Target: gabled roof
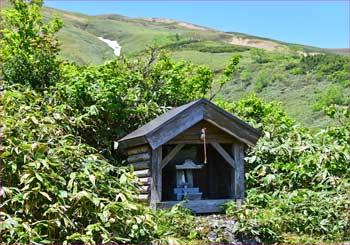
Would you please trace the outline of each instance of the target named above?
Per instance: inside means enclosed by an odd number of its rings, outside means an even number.
[[[141,127],[127,135],[118,141],[120,148],[127,148],[148,143],[154,150],[159,146],[164,144],[184,131],[200,121],[205,120],[213,124],[229,134],[235,137],[239,140],[249,145],[255,145],[261,134],[261,132],[238,118],[207,100],[203,98],[195,101],[172,109],[163,114]]]

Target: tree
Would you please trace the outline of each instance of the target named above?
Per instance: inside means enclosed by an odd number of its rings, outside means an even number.
[[[10,84],[18,83],[28,85],[37,89],[43,89],[56,82],[60,78],[59,63],[57,57],[59,49],[59,44],[54,35],[62,26],[62,22],[57,18],[48,23],[44,23],[39,11],[43,3],[43,0],[32,0],[28,1],[18,0],[11,0],[13,8],[3,10],[2,37],[1,48],[3,65],[2,70],[4,79]]]

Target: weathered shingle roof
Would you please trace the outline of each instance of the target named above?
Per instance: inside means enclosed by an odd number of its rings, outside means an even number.
[[[154,149],[170,140],[180,133],[202,120],[206,120],[215,124],[230,134],[249,145],[254,145],[260,136],[261,135],[260,131],[254,128],[245,122],[207,100],[203,98],[195,101],[172,109],[163,114],[136,130],[127,135],[118,141],[119,146],[122,148],[126,148],[144,144],[149,144]]]
[[[138,137],[143,136],[151,132],[161,126],[161,125],[177,115],[178,114],[185,110],[197,102],[199,100],[192,102],[172,109],[159,116],[136,130],[127,135],[118,141],[121,142],[130,139]]]

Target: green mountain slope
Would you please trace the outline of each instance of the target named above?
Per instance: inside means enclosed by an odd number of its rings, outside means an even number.
[[[125,56],[137,56],[142,51],[151,46],[165,47],[175,60],[188,60],[195,63],[207,65],[217,73],[221,72],[227,64],[233,53],[241,56],[239,68],[232,81],[225,85],[220,92],[221,96],[233,100],[237,100],[253,92],[269,101],[274,100],[280,101],[291,116],[307,126],[316,127],[321,127],[330,123],[329,119],[325,119],[321,110],[322,105],[333,103],[347,103],[349,95],[350,66],[349,49],[323,49],[296,44],[291,44],[269,39],[233,32],[223,32],[179,21],[164,19],[135,19],[117,15],[106,15],[92,16],[44,7],[42,11],[45,18],[50,19],[57,15],[63,20],[64,26],[57,36],[62,43],[61,52],[63,58],[85,65],[92,65],[101,64],[116,57],[110,47],[97,37],[101,37],[111,40],[116,40],[121,46],[121,54]]]

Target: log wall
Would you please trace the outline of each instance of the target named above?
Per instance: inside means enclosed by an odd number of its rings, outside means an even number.
[[[141,201],[149,201],[150,196],[151,170],[150,172],[151,153],[150,148],[146,145],[142,145],[144,146],[134,147],[136,148],[131,148],[127,150],[128,156],[127,160],[130,168],[133,168],[135,176],[138,177],[140,186],[138,198]]]

